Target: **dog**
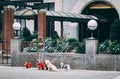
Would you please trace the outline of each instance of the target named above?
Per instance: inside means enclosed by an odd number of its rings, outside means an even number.
[[[45,68],[44,63],[39,60],[38,61],[37,66],[39,70],[44,70]]]
[[[47,67],[48,70],[51,71],[58,71],[57,67],[50,62],[49,60],[45,60],[44,62]]]
[[[64,64],[62,61],[60,64],[62,70],[71,70],[71,68],[69,64]]]
[[[24,64],[25,68],[31,68],[31,63],[27,61],[26,60]]]

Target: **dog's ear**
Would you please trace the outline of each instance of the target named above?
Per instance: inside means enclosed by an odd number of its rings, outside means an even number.
[[[45,64],[48,65],[50,63],[47,61],[45,61]]]
[[[44,64],[47,64],[47,60],[43,61],[46,63]]]
[[[46,64],[47,65],[48,65],[47,61]]]

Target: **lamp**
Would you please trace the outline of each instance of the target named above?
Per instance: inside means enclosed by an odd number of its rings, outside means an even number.
[[[89,20],[87,24],[88,27],[91,31],[91,39],[94,39],[93,35],[93,31],[97,28],[98,25],[96,20]]]
[[[19,38],[18,31],[20,30],[21,26],[19,22],[14,22],[13,27],[13,28],[15,32],[15,37],[13,38]]]

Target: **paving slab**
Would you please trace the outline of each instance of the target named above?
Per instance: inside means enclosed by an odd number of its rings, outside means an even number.
[[[18,67],[4,66],[0,66],[0,79],[120,79],[120,72],[116,71],[101,71],[85,70],[75,70],[65,71],[61,70],[57,72],[53,72],[45,70],[38,70],[37,68],[33,68],[27,69],[23,67]]]

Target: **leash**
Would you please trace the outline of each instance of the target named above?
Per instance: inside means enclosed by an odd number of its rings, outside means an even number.
[[[40,54],[40,50],[39,49],[35,55],[32,55],[34,56],[30,59],[33,60]]]

